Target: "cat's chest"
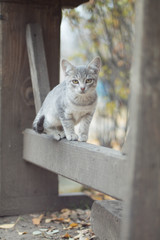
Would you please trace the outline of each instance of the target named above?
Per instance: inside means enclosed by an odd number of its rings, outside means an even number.
[[[72,111],[72,116],[75,122],[77,123],[89,112],[87,111],[83,111],[77,112],[79,111],[74,111],[73,113]]]
[[[84,98],[84,96],[77,98],[68,98],[68,100],[65,111],[66,112],[66,116],[67,118],[71,118],[73,119],[75,123],[77,123],[84,117],[88,114],[90,114],[94,112],[96,105],[97,96],[96,95],[94,96],[89,96]]]
[[[76,106],[77,107],[73,106],[69,106],[71,107],[68,109],[67,108],[66,114],[72,118],[73,118],[74,122],[77,123],[84,117],[88,114],[92,113],[94,110],[94,106],[82,106],[84,107],[80,106],[82,107],[78,106],[80,107]]]

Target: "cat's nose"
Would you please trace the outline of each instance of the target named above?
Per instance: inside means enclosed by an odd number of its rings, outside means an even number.
[[[85,87],[81,87],[81,91],[84,91],[85,89]]]

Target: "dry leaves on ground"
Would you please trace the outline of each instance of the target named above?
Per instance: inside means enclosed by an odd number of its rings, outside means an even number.
[[[0,229],[10,229],[14,228],[20,219],[20,217],[18,217],[16,221],[13,223],[6,224],[2,224],[0,225]]]
[[[110,196],[97,191],[92,189],[87,189],[82,192],[84,193],[88,196],[94,200],[116,200]]]
[[[26,240],[35,239],[46,239],[63,240],[67,239],[72,240],[95,240],[96,238],[91,228],[90,223],[90,215],[91,211],[89,209],[87,210],[77,209],[73,210],[65,208],[60,211],[52,213],[46,213],[26,215],[19,217],[10,218],[12,221],[6,221],[6,218],[0,220],[0,235],[2,239],[11,239],[21,240],[22,238]],[[95,200],[102,200],[106,199],[111,200],[115,200],[112,198],[104,194],[97,192],[93,190],[86,190],[85,193]],[[8,234],[8,238],[6,238],[6,234]]]
[[[4,224],[0,225],[0,229],[9,229],[14,227],[15,226],[14,222],[12,225],[12,223],[10,224]]]
[[[33,224],[35,225],[39,225],[41,222],[44,216],[44,214],[41,214],[41,215],[37,217],[32,219]]]
[[[32,218],[32,220],[33,224],[39,226],[45,224],[46,229],[41,229],[40,227],[38,231],[34,231],[33,234],[34,236],[41,235],[45,238],[48,238],[48,236],[53,237],[54,235],[54,239],[58,239],[81,240],[88,240],[95,239],[95,237],[91,229],[90,228],[90,210],[82,210],[80,209],[72,210],[64,208],[60,212],[52,213],[46,215],[42,214],[38,216]],[[55,228],[51,228],[52,224],[56,224],[56,230]],[[58,234],[59,234],[59,238],[56,238]],[[62,232],[63,234],[60,233]]]

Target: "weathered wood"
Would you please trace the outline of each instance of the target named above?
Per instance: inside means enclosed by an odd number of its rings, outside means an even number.
[[[130,178],[128,179],[129,185],[128,184],[129,205],[128,203],[129,213],[124,224],[123,234],[121,239],[126,240],[136,240],[143,239],[148,240],[152,239],[156,240],[160,240],[160,126],[160,66],[160,2],[155,0],[143,0],[141,1],[137,1],[137,18],[136,27],[137,31],[135,39],[136,39],[135,51],[132,75],[131,102],[130,108],[131,112],[131,133],[129,158],[130,166],[128,170]]]
[[[46,96],[50,90],[48,73],[46,59],[44,46],[42,32],[41,26],[37,24],[29,24],[27,25],[26,38],[29,60],[31,75],[32,84],[34,97],[34,100],[36,111],[37,114]]]
[[[69,208],[71,209],[80,208],[82,209],[91,208],[92,204],[93,204],[94,200],[90,198],[90,197],[86,195],[81,192],[76,193],[76,192],[74,193],[60,194],[57,201],[57,210],[61,210],[63,208]]]
[[[108,200],[104,200],[102,201],[95,201],[92,206],[91,215],[91,223],[93,231],[100,240],[118,240],[120,239],[120,235],[122,220],[122,202],[117,200],[112,201]]]
[[[52,6],[56,4],[60,5],[59,4],[60,0],[44,0],[46,1],[42,0],[0,0],[0,2],[6,2],[20,4],[38,4],[40,6]],[[61,7],[64,8],[72,8],[76,7],[81,4],[90,1],[88,0],[61,0]]]
[[[90,0],[75,0],[77,1],[69,0],[62,0],[61,3],[62,8],[74,8],[81,4],[88,2]]]
[[[0,6],[1,14],[4,20],[0,20],[0,97],[0,154],[0,215],[7,215],[18,214],[26,212],[37,211],[48,209],[56,209],[58,200],[58,180],[56,175],[45,170],[22,161],[22,157],[23,141],[22,132],[26,127],[30,127],[35,116],[35,112],[30,75],[25,37],[26,33],[26,25],[29,23],[37,23],[41,25],[43,30],[48,70],[51,88],[59,83],[59,56],[60,34],[61,9],[60,2],[49,8],[47,6],[39,7],[38,3],[33,5],[31,4],[22,4],[2,3],[1,1]]]
[[[30,162],[46,169],[83,184],[115,197],[122,199],[126,184],[125,178],[127,171],[125,158],[120,152],[109,149],[102,147],[84,143],[78,142],[70,142],[66,140],[62,140],[58,142],[50,138],[44,134],[37,134],[30,129],[26,129],[24,133],[24,150],[23,155],[24,159]]]

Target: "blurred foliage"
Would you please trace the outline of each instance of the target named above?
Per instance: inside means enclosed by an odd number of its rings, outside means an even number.
[[[118,127],[117,118],[121,113],[121,109],[127,108],[129,93],[129,83],[131,62],[133,45],[134,19],[134,0],[90,0],[88,3],[78,8],[70,10],[64,10],[63,15],[69,22],[72,29],[78,36],[80,43],[81,49],[71,57],[74,58],[83,60],[87,62],[97,55],[101,57],[102,63],[102,68],[100,74],[100,81],[106,91],[104,92],[101,87],[97,87],[98,94],[103,103],[103,108],[99,108],[99,114],[106,117],[112,118],[115,124],[114,123],[115,132]],[[104,145],[110,146],[113,139],[111,139]],[[125,130],[126,132],[126,125]]]

